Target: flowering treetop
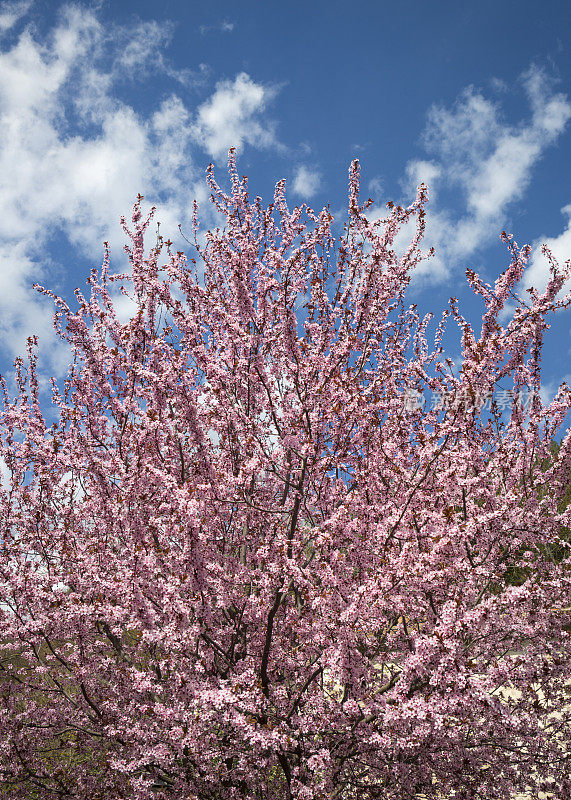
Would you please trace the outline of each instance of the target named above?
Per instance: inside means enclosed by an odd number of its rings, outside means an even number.
[[[485,415],[474,400],[510,380],[515,391],[539,389],[541,349],[547,313],[571,303],[559,294],[569,272],[552,261],[552,277],[543,295],[533,291],[505,326],[499,322],[530,254],[503,235],[512,261],[492,287],[470,271],[467,279],[486,304],[480,333],[475,332],[452,301],[429,347],[426,319],[404,301],[411,274],[420,259],[427,190],[422,185],[411,207],[390,206],[385,220],[371,221],[359,197],[359,166],[351,165],[348,221],[342,238],[333,237],[330,211],[287,207],[283,181],[268,208],[250,196],[230,154],[231,193],[225,194],[208,172],[213,202],[226,225],[201,237],[194,217],[196,258],[189,261],[162,239],[147,252],[143,240],[150,221],[137,201],[126,233],[137,311],[123,325],[112,302],[113,283],[107,254],[101,272],[91,274],[89,298],[77,291],[77,311],[44,288],[57,306],[55,325],[74,353],[63,391],[52,385],[58,421],[49,427],[41,408],[33,343],[27,365],[17,363],[19,396],[5,397],[0,419],[0,452],[9,476],[0,493],[2,552],[0,563],[0,782],[12,798],[196,798],[200,800],[319,798],[509,798],[514,790],[537,786],[561,796],[571,787],[565,771],[565,609],[570,603],[562,530],[571,520],[561,501],[571,467],[571,438],[566,435],[556,456],[548,448],[571,405],[566,385],[547,406],[536,396],[526,416],[516,402],[508,419],[494,405]],[[451,373],[441,343],[446,316],[457,320],[462,334],[462,369]],[[429,389],[452,398],[444,409],[409,408],[402,397]],[[398,256],[394,238],[405,223],[416,226],[409,248]]]

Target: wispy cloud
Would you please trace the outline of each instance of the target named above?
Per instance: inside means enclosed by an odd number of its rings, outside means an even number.
[[[205,35],[209,33],[215,32],[224,33],[231,33],[235,29],[236,25],[235,23],[227,20],[223,20],[215,24],[209,25],[201,25],[199,28],[201,35]]]
[[[0,35],[11,29],[26,15],[33,4],[34,0],[17,0],[13,2],[3,2],[0,6]]]
[[[146,79],[153,73],[159,72],[189,88],[203,87],[210,73],[208,66],[202,63],[195,69],[173,67],[165,53],[172,40],[175,29],[174,22],[148,20],[135,22],[129,26],[111,26],[108,35],[114,47],[115,56],[111,71],[115,81],[141,81]]]
[[[452,107],[434,106],[430,109],[423,140],[429,159],[412,161],[407,164],[402,186],[409,197],[421,180],[430,186],[431,202],[427,215],[427,231],[425,245],[435,247],[436,257],[421,264],[415,279],[433,282],[445,280],[458,265],[466,266],[466,260],[492,241],[506,225],[511,205],[524,197],[535,168],[548,147],[552,146],[562,134],[571,115],[571,104],[565,95],[555,92],[551,81],[543,70],[532,66],[520,79],[530,107],[530,115],[514,125],[505,121],[501,106],[471,86],[461,93]],[[452,189],[460,194],[460,202],[454,210],[442,206],[439,201],[441,192]]]

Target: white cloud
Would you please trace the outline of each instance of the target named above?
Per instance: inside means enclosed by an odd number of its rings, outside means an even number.
[[[421,183],[425,183],[429,187],[430,193],[430,202],[434,203],[438,181],[442,174],[442,166],[429,160],[413,159],[406,164],[405,171],[405,175],[401,183],[403,189],[407,196],[414,197],[418,187]]]
[[[31,290],[35,280],[52,286],[55,272],[65,265],[52,263],[46,254],[53,236],[61,236],[96,264],[101,261],[104,241],[109,241],[115,268],[123,256],[124,235],[118,220],[128,213],[138,193],[144,194],[146,203],[157,205],[162,234],[176,241],[179,223],[188,228],[194,197],[203,203],[204,213],[209,214],[203,168],[197,168],[192,157],[198,141],[210,153],[219,154],[232,144],[265,147],[277,144],[272,129],[263,122],[263,111],[276,90],[259,85],[243,73],[216,86],[213,96],[194,111],[174,93],[144,116],[118,96],[117,85],[137,78],[151,65],[164,77],[188,83],[190,71],[176,71],[163,54],[172,31],[168,26],[163,31],[154,23],[131,24],[128,28],[102,26],[94,12],[71,6],[64,8],[46,39],[38,40],[31,29],[25,29],[10,46],[0,47],[0,294],[0,337],[3,348],[11,354],[21,353],[28,334],[38,333],[54,367],[63,359],[52,330],[52,305]],[[122,313],[129,309],[126,299],[121,306]]]
[[[544,405],[548,405],[554,398],[560,386],[560,382],[554,380],[550,381],[544,382],[540,385],[539,394],[541,401]],[[565,380],[566,378],[562,379]]]
[[[27,338],[32,332],[51,339],[52,315],[47,313],[39,296],[30,293],[30,286],[34,279],[42,279],[43,269],[27,255],[25,243],[21,242],[4,243],[0,248],[0,339],[5,342],[10,342],[14,351],[23,352]]]
[[[434,189],[451,188],[461,191],[462,205],[455,211],[440,209],[437,203],[428,207],[425,246],[435,246],[437,258],[426,263],[416,276],[435,281],[443,280],[457,264],[467,265],[465,260],[496,237],[505,226],[510,205],[523,197],[538,163],[547,148],[556,142],[571,117],[571,104],[565,95],[554,92],[550,81],[542,70],[532,67],[520,78],[531,108],[531,116],[512,126],[503,119],[500,106],[471,87],[463,91],[452,108],[434,106],[430,111],[423,141],[433,160],[408,162],[404,184],[409,193],[423,179],[431,189],[431,201],[435,196]]]
[[[0,34],[6,32],[15,26],[28,12],[34,1],[35,0],[20,0],[13,2],[5,2],[0,5]]]
[[[562,208],[561,212],[568,217],[566,227],[558,236],[552,237],[541,236],[534,244],[534,250],[532,258],[523,278],[523,285],[527,287],[532,286],[540,292],[546,288],[550,275],[549,262],[540,249],[540,244],[546,244],[561,267],[567,262],[571,267],[571,203]],[[562,291],[571,291],[571,281],[567,281]]]
[[[227,80],[218,82],[214,95],[198,107],[194,136],[209,154],[218,159],[225,157],[230,146],[240,149],[246,144],[261,148],[274,147],[280,149],[280,145],[276,138],[273,124],[261,119],[261,114],[277,93],[277,88],[260,84],[252,80],[248,74],[241,72],[233,81]]]
[[[383,184],[382,180],[380,176],[374,176],[368,183],[368,193],[373,199],[377,199],[383,196]]]
[[[128,210],[139,191],[154,201],[164,191],[177,198],[180,212],[189,211],[191,199],[186,196],[196,175],[185,150],[189,141],[186,123],[189,116],[181,111],[181,101],[174,97],[166,101],[150,120],[141,118],[133,108],[117,100],[112,93],[114,76],[101,70],[95,58],[105,46],[103,30],[93,15],[69,9],[47,44],[36,42],[29,32],[24,32],[12,49],[0,54],[0,200],[4,212],[0,219],[0,241],[24,243],[32,256],[55,229],[62,229],[70,241],[83,247],[88,256],[101,255],[101,242],[106,238],[118,246],[122,239],[118,219]],[[142,51],[135,42],[129,63],[134,64]],[[89,135],[82,135],[82,126],[95,125]],[[68,96],[76,92],[74,110]],[[77,118],[75,127],[69,119],[74,111]]]
[[[318,171],[310,168],[304,165],[299,165],[296,169],[292,186],[292,190],[296,194],[306,198],[313,197],[319,190],[321,183],[321,177]]]
[[[452,270],[445,248],[442,246],[455,231],[446,211],[439,212],[434,210],[427,214],[428,223],[426,235],[421,244],[421,250],[426,253],[434,246],[436,252],[429,258],[423,259],[415,268],[413,280],[416,285],[442,283],[450,279]],[[413,223],[409,223],[401,228],[394,241],[393,248],[399,257],[403,256],[410,244],[414,233]],[[386,216],[388,211],[384,210],[379,213],[374,217]]]
[[[5,461],[0,457],[0,488],[5,489],[10,486],[10,482],[11,474]]]
[[[131,289],[130,293],[113,292],[112,297],[114,306],[119,322],[125,324],[132,318],[137,309],[137,304],[133,294],[132,287],[126,286],[124,290]]]

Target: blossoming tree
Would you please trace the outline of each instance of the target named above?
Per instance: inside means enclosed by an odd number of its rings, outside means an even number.
[[[564,764],[568,733],[565,691],[570,579],[561,529],[571,525],[571,511],[558,509],[571,468],[571,436],[548,462],[549,446],[570,408],[570,391],[563,385],[549,406],[539,400],[540,360],[546,314],[571,302],[560,293],[568,274],[551,259],[552,277],[544,293],[532,292],[504,326],[499,320],[530,255],[504,235],[512,262],[492,287],[470,271],[467,279],[486,306],[479,335],[451,302],[429,347],[425,320],[404,303],[405,291],[421,253],[426,188],[409,208],[390,206],[386,219],[372,222],[359,199],[359,167],[351,166],[348,223],[340,240],[333,237],[329,210],[288,209],[281,182],[269,207],[250,197],[230,155],[231,193],[225,195],[209,173],[213,201],[226,226],[200,237],[195,214],[196,259],[188,260],[160,238],[145,252],[143,239],[149,224],[137,202],[127,234],[136,313],[123,325],[112,302],[113,285],[108,256],[74,311],[56,295],[56,328],[74,352],[64,388],[53,383],[54,424],[41,406],[33,339],[26,364],[17,362],[18,395],[5,397],[0,418],[0,450],[5,476],[0,495],[0,792],[11,798],[262,800],[380,798],[508,798],[517,790],[563,797],[571,788]],[[462,369],[452,373],[441,345],[446,316],[459,323],[462,341]],[[515,391],[510,415],[480,404],[501,382]],[[406,402],[406,397],[429,390],[447,398],[440,409]],[[394,239],[403,226],[416,230],[407,251],[399,256]],[[526,414],[516,400],[523,389],[537,391]]]

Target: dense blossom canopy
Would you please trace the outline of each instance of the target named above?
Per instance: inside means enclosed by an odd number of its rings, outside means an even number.
[[[467,279],[486,305],[479,336],[451,302],[429,347],[425,320],[403,300],[412,272],[420,259],[426,188],[409,208],[389,205],[386,219],[372,222],[359,199],[359,167],[351,166],[348,221],[342,238],[334,239],[329,210],[288,209],[281,181],[269,208],[251,199],[230,155],[231,192],[223,193],[209,172],[212,199],[225,225],[202,236],[195,215],[195,260],[173,252],[169,241],[144,251],[145,219],[138,201],[128,229],[131,274],[111,277],[108,256],[75,311],[55,295],[57,329],[73,350],[73,362],[62,390],[53,382],[54,424],[41,406],[33,340],[27,363],[17,362],[18,395],[5,397],[0,418],[0,453],[6,472],[0,495],[0,792],[11,798],[262,800],[454,798],[509,798],[515,790],[547,791],[562,799],[571,789],[565,766],[569,580],[565,535],[571,516],[561,503],[571,468],[571,437],[566,435],[557,453],[549,448],[570,408],[570,391],[563,385],[549,406],[539,399],[541,345],[548,312],[571,302],[560,294],[568,274],[554,262],[546,291],[516,302],[514,290],[530,253],[504,235],[512,263],[491,287],[470,271]],[[458,322],[462,339],[462,370],[454,372],[441,346],[446,317]],[[131,281],[138,310],[124,325],[112,301],[113,286]],[[481,404],[501,383],[515,391],[510,414]],[[440,409],[406,401],[426,390],[447,398]],[[403,226],[416,231],[406,252],[399,253],[394,239]],[[530,390],[534,398],[525,412],[516,397]],[[517,302],[512,319],[501,325],[506,304]]]

